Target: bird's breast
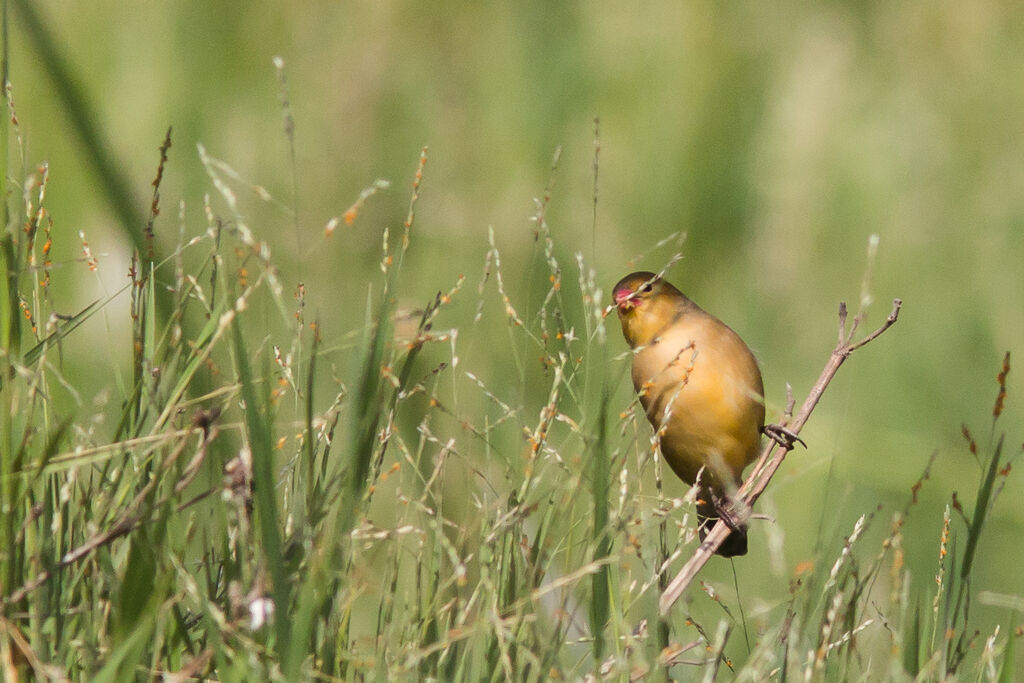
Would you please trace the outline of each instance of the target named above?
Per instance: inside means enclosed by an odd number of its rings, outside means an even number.
[[[721,458],[738,481],[743,468],[757,456],[764,416],[762,377],[753,355],[736,333],[712,316],[702,316],[693,320],[679,321],[657,339],[634,356],[632,372],[634,383],[649,420],[660,434],[662,452],[671,466],[681,478],[692,484],[698,470],[711,458]]]

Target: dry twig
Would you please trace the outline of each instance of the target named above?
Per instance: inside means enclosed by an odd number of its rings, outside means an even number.
[[[894,299],[891,313],[880,327],[860,340],[853,342],[853,336],[862,318],[858,313],[848,332],[846,326],[847,313],[845,304],[840,304],[839,319],[839,340],[819,378],[812,388],[795,418],[782,426],[794,435],[799,433],[842,363],[856,350],[877,338],[896,322],[903,301],[899,299]],[[729,529],[725,522],[719,520],[705,538],[703,542],[668,586],[659,601],[660,612],[664,616],[729,534]],[[781,445],[770,438],[753,469],[736,495],[748,506],[752,506],[764,490],[793,445]]]

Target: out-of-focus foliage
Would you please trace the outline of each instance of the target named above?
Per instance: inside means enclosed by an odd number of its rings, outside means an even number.
[[[688,235],[669,279],[741,333],[757,352],[764,369],[770,416],[779,417],[788,381],[801,399],[833,346],[838,301],[857,309],[865,290],[874,298],[867,325],[881,321],[893,296],[906,301],[899,325],[845,367],[804,433],[810,447],[791,456],[762,502],[785,533],[753,548],[761,559],[735,563],[743,591],[770,604],[785,597],[787,580],[820,543],[833,548],[864,511],[901,509],[932,452],[939,452],[904,532],[908,564],[932,573],[943,505],[963,480],[976,481],[978,464],[963,455],[958,426],[986,420],[993,371],[1007,348],[1023,358],[1024,159],[1024,7],[1009,3],[659,3],[638,7],[612,3],[280,3],[119,3],[34,3],[65,52],[144,210],[165,130],[175,128],[155,233],[165,252],[207,223],[203,199],[230,218],[200,159],[197,144],[238,172],[238,212],[268,245],[286,293],[304,283],[306,317],[320,319],[325,346],[343,367],[377,293],[383,229],[401,232],[420,149],[429,144],[423,191],[396,301],[398,309],[422,308],[466,274],[465,294],[439,315],[437,327],[460,328],[457,351],[463,363],[533,416],[548,399],[543,365],[525,345],[513,363],[508,323],[490,283],[481,321],[472,323],[492,228],[512,304],[530,322],[550,284],[534,204],[551,187],[545,215],[558,261],[573,278],[577,251],[606,288],[631,269],[660,269],[676,246],[653,247],[676,230]],[[15,12],[12,17],[10,78],[25,148],[13,141],[8,176],[20,179],[45,159],[49,164],[47,207],[54,221],[52,307],[70,314],[126,285],[131,246],[102,193]],[[92,343],[69,345],[62,362],[70,380],[121,401],[111,371],[131,374],[131,320],[112,309],[75,332]],[[977,554],[1007,562],[975,562],[975,585],[1020,595],[1022,511],[1005,504],[995,508]],[[295,141],[291,155],[274,56],[281,56]],[[984,633],[1005,619],[1003,611],[978,605],[973,613]],[[346,211],[379,177],[391,181],[345,221]],[[269,328],[246,345],[254,353],[284,342]],[[613,414],[630,403],[628,383],[619,382],[610,401]],[[866,290],[862,285],[871,234],[881,238]],[[81,229],[99,260],[98,276],[82,261]],[[1009,401],[1004,423],[1020,425],[1024,401]],[[1008,377],[1010,397],[1024,394],[1023,372]],[[595,116],[600,122],[595,209]],[[329,239],[323,230],[334,216],[341,220]],[[612,323],[610,349],[621,349]],[[732,580],[724,565],[712,577]]]

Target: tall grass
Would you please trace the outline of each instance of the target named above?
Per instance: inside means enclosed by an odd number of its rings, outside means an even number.
[[[49,256],[57,231],[47,210],[48,169],[8,173],[25,191],[11,199],[0,250],[6,268],[0,305],[0,512],[0,668],[8,677],[112,681],[160,678],[223,680],[492,680],[690,678],[841,680],[1013,680],[1016,616],[993,633],[979,633],[972,622],[977,567],[1001,558],[981,542],[1011,469],[1000,425],[1010,361],[1003,363],[990,435],[982,447],[964,430],[979,473],[972,507],[955,495],[936,524],[935,566],[908,568],[903,550],[906,519],[934,514],[916,503],[919,480],[901,511],[865,510],[845,537],[794,568],[786,600],[763,600],[713,578],[694,587],[667,620],[658,615],[658,595],[695,544],[692,501],[669,493],[641,410],[612,399],[629,362],[604,314],[610,276],[557,240],[546,219],[551,182],[532,214],[534,254],[525,275],[510,277],[493,231],[473,275],[422,293],[405,284],[417,241],[416,207],[430,198],[425,149],[414,169],[407,217],[400,227],[381,226],[380,275],[351,285],[339,306],[362,307],[363,323],[345,330],[336,311],[307,319],[303,293],[320,282],[284,284],[265,235],[279,226],[252,223],[239,192],[255,187],[201,147],[198,156],[210,179],[203,224],[195,225],[180,204],[179,239],[166,256],[153,247],[168,140],[161,153],[148,221],[123,208],[125,222],[151,227],[133,236],[135,252],[123,290],[67,314],[51,294],[52,277],[85,278],[104,266],[81,235],[82,261],[55,270]],[[104,386],[75,386],[62,362],[64,358],[114,357],[113,367],[131,368]],[[84,328],[102,317],[127,337],[99,349]],[[358,197],[342,220],[353,223],[365,201],[393,201],[380,180]],[[335,219],[304,258],[324,258],[340,239]],[[984,593],[985,604],[1020,606],[1011,589]],[[96,162],[103,182],[117,169],[101,154]],[[122,202],[124,180],[111,180],[105,190]],[[757,548],[742,563],[761,563]]]
[[[287,311],[271,253],[237,207],[226,165],[203,155],[225,214],[209,203],[207,225],[190,230],[166,260],[135,259],[125,292],[67,316],[56,315],[42,279],[48,249],[32,236],[47,233],[46,172],[29,177],[24,209],[30,230],[7,229],[19,309],[4,312],[16,324],[4,337],[2,479],[4,510],[0,666],[16,675],[55,679],[128,680],[164,676],[234,680],[373,679],[502,680],[653,677],[842,680],[857,678],[1012,680],[1014,621],[992,635],[972,630],[973,575],[979,562],[995,559],[980,541],[1010,469],[999,429],[1009,362],[1004,363],[987,447],[963,430],[980,472],[972,509],[954,496],[942,521],[932,590],[903,563],[903,528],[907,515],[922,514],[911,499],[902,511],[866,511],[842,543],[795,570],[788,601],[768,607],[738,603],[707,582],[668,621],[657,618],[657,598],[666,576],[694,546],[691,503],[649,487],[655,459],[642,415],[633,405],[616,414],[608,388],[623,377],[626,358],[609,347],[604,291],[583,257],[563,269],[541,206],[534,218],[545,285],[539,308],[522,313],[493,239],[484,261],[471,320],[449,315],[453,301],[474,296],[461,278],[444,292],[429,294],[411,326],[397,311],[406,251],[416,247],[415,212],[426,156],[419,162],[408,218],[396,236],[385,230],[379,280],[366,284],[365,324],[334,339],[322,337],[323,320],[311,321]],[[80,342],[79,326],[101,312],[130,319],[132,380],[100,408],[114,426],[106,435],[86,424],[82,402],[69,410],[60,395],[85,396],[95,389],[68,384],[58,358]],[[541,382],[546,401],[531,413],[521,387],[495,385],[459,357],[484,315],[501,315],[509,342],[489,350],[522,365],[522,381]],[[158,316],[155,288],[171,287],[172,315]],[[868,540],[871,527],[888,524],[880,544]],[[694,617],[696,599],[721,607]],[[204,320],[190,339],[182,321]]]

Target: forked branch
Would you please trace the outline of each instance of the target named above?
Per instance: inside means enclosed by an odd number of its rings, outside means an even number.
[[[839,319],[839,340],[819,378],[810,391],[797,415],[782,426],[794,435],[798,435],[841,365],[852,353],[880,336],[896,322],[903,300],[894,299],[891,313],[880,327],[860,340],[854,341],[853,336],[862,317],[860,313],[856,316],[850,329],[846,329],[846,304],[840,304]],[[726,523],[719,520],[705,538],[694,554],[675,577],[660,598],[659,605],[661,614],[666,615],[700,570],[708,561],[730,532]],[[783,445],[769,438],[751,473],[736,494],[748,506],[752,506],[767,486],[789,451],[793,449],[793,444]]]

